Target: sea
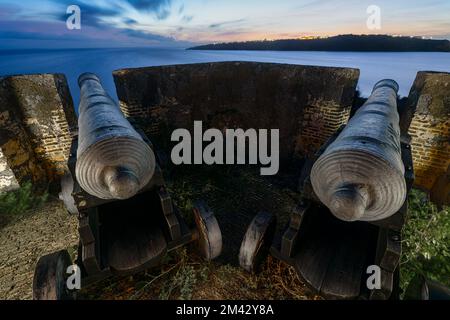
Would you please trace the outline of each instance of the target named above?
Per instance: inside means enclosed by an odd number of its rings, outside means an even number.
[[[360,77],[358,85],[358,89],[363,96],[369,96],[373,86],[379,80],[388,78],[396,80],[400,86],[400,96],[407,96],[418,71],[429,71],[450,72],[450,53],[434,53],[412,52],[397,53],[389,52],[331,52],[265,51],[195,51],[173,48],[99,48],[93,49],[24,50],[0,50],[0,76],[23,74],[50,73],[63,73],[67,77],[75,106],[79,104],[79,89],[77,83],[78,76],[85,72],[92,72],[99,75],[105,88],[112,97],[117,100],[112,74],[115,69],[165,65],[228,61],[251,61],[321,66],[348,67],[360,69]]]

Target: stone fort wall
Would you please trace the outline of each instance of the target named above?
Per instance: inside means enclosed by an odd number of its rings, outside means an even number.
[[[36,184],[45,187],[53,181],[57,181],[59,176],[64,173],[72,139],[71,132],[76,126],[76,118],[71,97],[65,76],[56,74],[44,74],[40,75],[34,75],[12,76],[0,78],[0,148],[7,161],[8,167],[14,174],[19,184],[29,180]]]
[[[412,87],[408,100],[408,108],[411,112],[410,117],[406,120],[410,123],[409,132],[412,138],[412,145],[413,159],[416,178],[415,182],[416,186],[422,189],[431,191],[431,197],[433,201],[439,204],[450,203],[450,113],[450,73],[419,72]]]
[[[192,129],[193,121],[202,120],[205,127],[222,128],[251,128],[280,129],[280,160],[296,158],[300,159],[314,154],[325,141],[342,125],[348,121],[359,76],[359,70],[346,68],[333,68],[246,62],[224,62],[118,70],[114,75],[118,95],[122,109],[125,115],[140,123],[152,139],[170,141],[169,133],[175,128]]]

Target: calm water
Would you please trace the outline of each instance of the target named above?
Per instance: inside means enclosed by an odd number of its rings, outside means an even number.
[[[128,48],[126,49],[89,49],[45,51],[10,51],[0,52],[0,75],[43,73],[63,73],[67,76],[74,101],[77,106],[79,98],[79,90],[77,86],[77,77],[84,72],[94,72],[100,76],[105,87],[111,96],[117,99],[112,75],[113,70],[130,67],[225,61],[251,61],[285,63],[293,64],[350,67],[359,68],[361,72],[360,80],[358,86],[363,95],[368,96],[374,84],[384,78],[392,78],[400,84],[400,95],[407,96],[411,86],[418,71],[441,71],[450,72],[450,53],[369,53],[347,52],[294,52],[254,51],[189,51],[177,49],[160,49]]]

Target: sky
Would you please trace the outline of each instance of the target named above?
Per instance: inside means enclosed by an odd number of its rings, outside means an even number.
[[[331,36],[341,34],[383,34],[430,37],[438,39],[450,39],[450,0],[274,0],[270,1],[262,0],[33,0],[0,0],[0,49],[47,48],[136,47],[186,47],[197,44],[237,41],[296,38],[307,36]],[[72,15],[67,13],[67,8],[71,5],[77,5],[81,11],[80,22],[81,29],[67,29],[66,20]],[[368,14],[367,9],[371,4],[380,7],[380,29],[372,30],[367,27]]]

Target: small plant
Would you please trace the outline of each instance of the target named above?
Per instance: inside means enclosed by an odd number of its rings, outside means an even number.
[[[47,201],[48,197],[48,193],[46,192],[40,195],[36,194],[31,182],[26,182],[28,183],[23,184],[19,189],[2,194],[0,194],[0,214],[19,214],[24,212],[30,209],[39,207]]]
[[[210,275],[210,266],[209,264],[205,264],[199,271],[198,274],[201,282],[206,282],[208,279]]]
[[[197,270],[193,265],[189,264],[188,257],[185,247],[178,252],[179,260],[177,264],[179,266],[175,273],[165,284],[161,289],[158,297],[162,300],[167,300],[171,298],[175,291],[179,292],[178,299],[183,300],[191,300],[193,291],[199,279],[203,281],[202,279],[207,278],[205,269]]]
[[[180,268],[177,273],[173,280],[175,284],[179,286],[180,293],[179,300],[191,300],[193,290],[197,282],[197,277],[196,272],[192,266],[188,265],[183,268]]]
[[[415,275],[423,275],[430,279],[443,283],[445,285],[450,286],[450,208],[447,207],[440,211],[428,199],[425,193],[417,190],[412,190],[409,201],[409,216],[403,234],[403,253],[401,263],[401,287],[405,290]]]

